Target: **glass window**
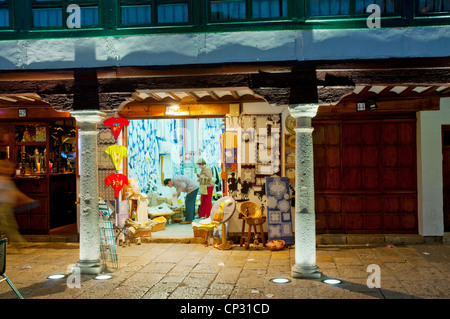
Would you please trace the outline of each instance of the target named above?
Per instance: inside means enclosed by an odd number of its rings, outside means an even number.
[[[58,8],[59,9],[33,9],[33,26],[36,27],[61,27],[62,25],[62,10]]]
[[[152,22],[151,17],[151,5],[147,5],[143,6],[121,6],[121,23],[124,25],[132,25],[149,24]]]
[[[310,0],[310,16],[332,16],[341,15],[364,14],[371,14],[373,11],[367,12],[367,7],[372,4],[379,5],[381,13],[396,13],[396,4],[397,0]],[[354,7],[354,9],[350,8]]]
[[[0,28],[6,28],[10,26],[10,16],[9,18],[10,13],[9,2],[11,1],[1,0],[0,1]]]
[[[158,23],[186,23],[189,21],[188,12],[188,3],[180,3],[178,4],[166,4],[158,5]]]
[[[9,27],[9,10],[7,9],[0,9],[0,27]]]
[[[84,26],[90,26],[97,25],[99,24],[98,11],[98,7],[82,7],[81,10],[81,25]]]
[[[356,13],[360,14],[364,14],[367,13],[367,7],[371,4],[375,4],[381,7],[380,8],[381,13],[393,13],[396,11],[395,8],[395,0],[356,0],[355,6],[356,8]]]
[[[67,12],[67,8],[71,5],[77,5],[80,7],[79,24],[81,27],[86,26],[93,26],[99,24],[99,14],[98,1],[92,0],[81,0],[77,1],[69,0],[34,0],[32,12],[33,18],[33,26],[39,28],[73,28],[67,24],[67,18],[72,17],[71,23],[72,21],[76,26],[79,22],[75,20],[77,16],[71,16],[76,11],[73,9]]]
[[[246,2],[242,0],[227,0],[223,1],[210,1],[211,7],[211,20],[216,21],[237,20],[246,18]]]
[[[422,14],[430,13],[434,13],[449,12],[450,10],[450,0],[419,0],[418,3],[418,9],[419,13],[424,13]]]
[[[287,0],[252,0],[252,18],[266,18],[283,17],[287,17]]]

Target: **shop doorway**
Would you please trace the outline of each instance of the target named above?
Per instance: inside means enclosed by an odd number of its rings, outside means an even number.
[[[201,170],[196,162],[203,158],[212,171],[214,180],[213,202],[222,196],[222,184],[221,175],[223,154],[221,145],[225,127],[224,118],[166,118],[164,119],[151,119],[131,120],[127,128],[127,137],[126,141],[128,150],[127,167],[128,180],[137,182],[141,193],[148,195],[148,205],[149,217],[153,217],[152,213],[157,209],[166,211],[172,210],[176,213],[167,220],[165,229],[157,233],[153,237],[163,236],[167,238],[172,236],[177,237],[193,237],[193,231],[191,225],[178,225],[184,218],[184,193],[177,199],[173,198],[174,189],[163,185],[164,179],[180,175],[185,175],[197,181]],[[197,196],[196,215],[197,220],[200,207],[200,195]]]
[[[444,231],[446,232],[450,231],[450,126],[446,125],[442,127],[442,144],[443,160],[442,164],[443,170],[443,199]]]

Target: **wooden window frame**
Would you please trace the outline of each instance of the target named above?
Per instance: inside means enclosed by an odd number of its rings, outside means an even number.
[[[144,1],[134,0],[121,0],[117,6],[117,16],[116,23],[117,27],[125,29],[130,28],[145,28],[166,27],[171,26],[175,27],[180,26],[191,26],[194,24],[193,13],[193,0],[148,0]],[[158,5],[170,5],[173,4],[187,4],[188,14],[188,22],[177,22],[163,23],[158,21]],[[136,6],[150,6],[151,13],[151,22],[142,24],[123,24],[122,22],[121,7]]]
[[[96,7],[98,10],[98,25],[82,25],[80,29],[87,29],[98,28],[102,25],[101,2],[100,0],[80,0],[75,3],[73,0],[56,0],[42,1],[32,0],[32,4],[30,10],[30,17],[29,15],[30,22],[30,26],[32,30],[75,30],[68,27],[66,23],[68,17],[71,14],[67,12],[67,7],[72,4],[75,4],[79,5],[81,9],[86,8]],[[62,11],[62,19],[60,27],[54,26],[46,27],[34,26],[34,22],[33,11],[40,9],[58,9]]]

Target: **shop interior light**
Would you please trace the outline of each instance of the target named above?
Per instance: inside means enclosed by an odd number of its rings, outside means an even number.
[[[94,278],[94,279],[99,280],[107,280],[112,278],[112,275],[106,274],[98,274],[100,275],[96,275]]]
[[[53,275],[49,275],[47,278],[47,279],[56,280],[61,279],[67,277],[67,275],[63,274],[51,274]]]
[[[181,116],[185,115],[189,115],[189,108],[187,111],[180,108],[180,105],[173,105],[171,106],[167,106],[166,109],[165,115]]]
[[[274,278],[270,279],[271,282],[279,284],[282,284],[291,282],[291,280],[287,278]]]
[[[324,283],[334,285],[342,283],[342,281],[338,279],[332,278],[327,278],[321,281],[324,282]]]

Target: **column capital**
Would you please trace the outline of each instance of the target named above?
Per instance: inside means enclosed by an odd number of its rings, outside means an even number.
[[[96,124],[101,122],[106,118],[106,114],[104,112],[97,110],[74,110],[70,112],[73,117],[80,123],[92,124]]]
[[[303,103],[301,104],[290,104],[289,107],[290,115],[296,119],[301,118],[312,118],[316,116],[318,110],[319,104],[317,103]]]

